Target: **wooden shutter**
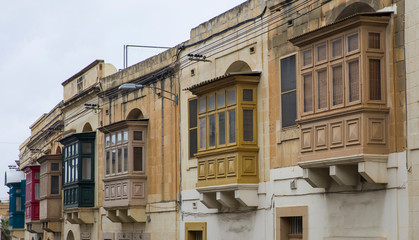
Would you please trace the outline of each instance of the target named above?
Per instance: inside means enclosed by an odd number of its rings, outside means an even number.
[[[341,57],[342,55],[342,41],[343,40],[339,39],[332,42],[332,57],[334,58]]]
[[[328,58],[327,57],[326,45],[324,44],[325,45],[318,46],[317,49],[317,61],[320,62],[324,61]]]
[[[189,158],[194,158],[194,154],[197,153],[198,146],[197,143],[198,139],[197,130],[197,117],[198,119],[197,112],[197,104],[198,100],[196,99],[191,99],[193,100],[189,100]]]
[[[355,51],[359,49],[358,39],[358,35],[357,33],[349,36],[348,35],[347,42],[347,52],[350,52]]]
[[[243,140],[246,141],[252,142],[253,140],[253,110],[243,110]]]
[[[369,86],[370,100],[381,100],[381,61],[378,59],[369,59]]]

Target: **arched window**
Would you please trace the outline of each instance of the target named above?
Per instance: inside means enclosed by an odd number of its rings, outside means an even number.
[[[61,148],[62,147],[57,146],[55,154],[56,153],[57,154],[61,154],[62,153]]]
[[[74,235],[72,231],[70,230],[67,235],[67,236],[66,240],[74,240]]]

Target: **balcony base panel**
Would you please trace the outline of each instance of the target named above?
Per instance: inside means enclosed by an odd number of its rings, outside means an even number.
[[[258,207],[258,184],[232,184],[230,185],[226,185],[206,187],[197,188],[197,190],[200,194],[200,200],[207,208],[218,209],[222,207],[226,208],[235,209],[242,207]]]

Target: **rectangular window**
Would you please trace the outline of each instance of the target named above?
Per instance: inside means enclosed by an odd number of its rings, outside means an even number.
[[[51,194],[59,194],[59,176],[51,176]]]
[[[303,94],[304,112],[309,112],[313,111],[313,103],[312,80],[312,73],[303,76]]]
[[[251,89],[243,89],[243,101],[253,102],[251,101],[253,101],[253,90]]]
[[[342,40],[340,39],[338,39],[332,42],[332,58],[335,58],[342,57]]]
[[[326,44],[324,44],[317,47],[317,62],[322,62],[327,60],[327,51]]]
[[[115,145],[116,143],[116,134],[112,134],[111,139],[111,145]]]
[[[81,77],[77,79],[77,91],[79,92],[83,90],[83,77]]]
[[[208,97],[208,110],[211,110],[215,109],[215,96],[214,94],[209,96]]]
[[[348,82],[349,88],[349,102],[357,101],[360,100],[359,87],[359,61],[357,60],[348,63],[348,78],[349,84]]]
[[[189,158],[194,158],[194,154],[197,153],[197,149],[198,145],[197,144],[198,140],[197,131],[197,99],[191,99],[193,100],[189,100]]]
[[[121,173],[122,171],[122,160],[123,162],[122,155],[122,148],[118,148],[117,150],[118,164],[117,163],[118,167],[118,173]]]
[[[370,100],[381,100],[381,61],[378,59],[369,59],[369,84]]]
[[[21,197],[16,197],[16,211],[21,211],[22,209]]]
[[[112,160],[111,165],[111,172],[109,173],[113,174],[116,173],[116,150],[112,150],[112,157],[111,162]]]
[[[124,149],[124,171],[127,172],[128,170],[128,149],[126,146]]]
[[[305,51],[304,51],[302,55],[303,67],[308,66],[312,64],[312,50],[310,49]]]
[[[253,140],[254,135],[253,132],[253,110],[243,110],[243,140],[246,141],[252,142]]]
[[[351,35],[347,37],[347,52],[350,53],[350,52],[357,51],[359,49],[358,38],[358,33]]]
[[[229,139],[229,143],[233,143],[236,142],[236,117],[235,110],[231,110],[229,111],[228,112],[228,130],[229,134],[228,139]]]
[[[122,134],[123,133],[119,132],[117,134],[117,144],[120,144],[122,141]]]
[[[143,171],[143,148],[141,147],[134,147],[134,171]]]
[[[123,141],[124,143],[128,142],[129,138],[129,134],[128,131],[124,131],[123,134]]]
[[[110,146],[110,135],[107,135],[105,138],[105,145],[106,147]]]
[[[134,131],[133,136],[134,140],[137,141],[143,141],[143,132],[141,131]]]
[[[235,92],[236,93],[234,89],[232,90],[227,91],[228,99],[228,105],[231,105],[236,103],[236,96]]]
[[[223,91],[222,93],[218,93],[217,96],[217,107],[224,107],[225,105],[225,94]]]
[[[327,73],[326,69],[324,69],[317,72],[317,95],[318,95],[317,99],[318,109],[322,109],[327,108]]]
[[[295,217],[290,217],[288,218],[289,224],[289,237],[294,237],[294,238],[298,237],[302,237],[303,231],[303,223],[302,218],[301,216],[297,216]]]
[[[296,125],[295,121],[297,117],[296,86],[296,54],[291,56],[280,60],[281,80],[281,105],[282,127],[286,127]]]
[[[82,153],[89,154],[92,152],[91,145],[91,143],[82,143]]]
[[[374,49],[380,49],[380,33],[374,33],[370,32],[369,34],[368,32],[368,47]]]
[[[205,112],[206,110],[206,98],[204,97],[202,98],[200,98],[199,101],[199,113]]]
[[[200,143],[199,145],[201,149],[204,148],[206,148],[206,118],[204,117],[199,119],[200,135]]]
[[[85,180],[91,180],[91,176],[92,166],[91,158],[83,158],[82,161],[82,168],[83,166],[82,173],[82,179]]]
[[[105,159],[106,165],[105,163],[106,167],[106,175],[109,175],[110,173],[110,152],[108,151],[106,151],[106,155]]]
[[[223,112],[218,114],[218,144],[220,145],[224,145],[225,143],[225,112]]]
[[[51,163],[51,171],[59,171],[59,163]]]
[[[215,115],[209,115],[208,118],[208,136],[209,140],[208,145],[210,147],[214,147],[215,145],[215,138],[216,140],[215,133]]]
[[[332,80],[333,90],[332,88],[333,93],[333,97],[332,101],[334,106],[337,105],[343,104],[343,76],[342,67],[343,66],[340,65],[332,67]]]
[[[40,183],[35,183],[34,187],[35,187],[34,191],[35,189],[35,200],[39,200],[40,198]]]

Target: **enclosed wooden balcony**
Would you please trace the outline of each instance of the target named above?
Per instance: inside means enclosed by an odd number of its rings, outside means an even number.
[[[209,208],[215,208],[226,207],[230,208],[249,207],[254,207],[258,205],[257,191],[259,182],[258,171],[257,119],[257,86],[259,82],[260,72],[249,72],[245,73],[228,73],[222,76],[186,88],[198,97],[189,101],[190,148],[197,148],[196,153],[192,154],[197,160],[197,190],[200,194],[201,202]]]
[[[392,81],[386,61],[389,53],[389,47],[386,41],[386,28],[390,18],[390,13],[364,13],[340,20],[334,23],[289,40],[300,48],[300,82],[298,90],[299,100],[299,118],[297,122],[300,128],[300,151],[299,164],[304,170],[304,178],[314,187],[327,188],[334,180],[337,184],[352,186],[356,185],[363,179],[370,183],[383,184],[388,183],[387,165],[390,148],[389,126],[393,123],[390,117],[391,109],[388,103],[393,100],[387,83]]]

